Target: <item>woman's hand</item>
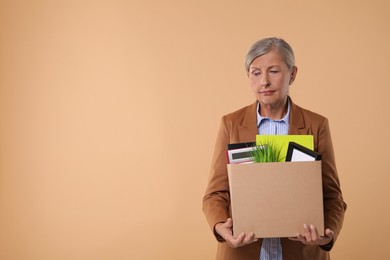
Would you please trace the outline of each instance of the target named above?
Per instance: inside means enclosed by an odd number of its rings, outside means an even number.
[[[220,223],[216,224],[215,229],[218,234],[228,243],[230,247],[235,248],[249,244],[257,241],[253,232],[248,233],[250,234],[240,233],[238,237],[236,238],[233,237],[232,226],[233,228],[233,222],[231,218],[228,218],[226,222],[224,223]]]
[[[325,236],[319,236],[316,227],[312,225],[308,226],[307,224],[304,224],[304,233],[302,234],[298,233],[296,237],[288,238],[291,240],[295,241],[299,241],[307,245],[318,245],[323,246],[329,244],[332,240],[334,236],[334,232],[332,230],[328,229],[325,230]]]

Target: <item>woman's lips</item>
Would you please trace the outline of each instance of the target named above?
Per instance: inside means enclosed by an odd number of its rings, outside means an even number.
[[[276,92],[273,90],[267,90],[265,91],[260,91],[260,94],[268,96],[266,95],[271,95]]]

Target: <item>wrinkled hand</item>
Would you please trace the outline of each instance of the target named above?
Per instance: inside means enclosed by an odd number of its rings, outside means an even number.
[[[228,218],[226,222],[224,223],[220,223],[216,224],[215,229],[218,234],[223,237],[230,247],[235,248],[249,244],[257,241],[257,239],[255,239],[255,234],[252,232],[248,233],[250,234],[240,233],[237,238],[233,238],[232,226],[233,228],[233,222],[231,218]]]
[[[328,229],[325,230],[325,236],[319,236],[316,227],[312,225],[308,226],[307,224],[304,224],[304,233],[302,234],[298,233],[296,237],[288,238],[291,240],[295,241],[299,241],[307,245],[319,245],[321,246],[326,245],[331,242],[334,236],[334,232],[332,230]]]

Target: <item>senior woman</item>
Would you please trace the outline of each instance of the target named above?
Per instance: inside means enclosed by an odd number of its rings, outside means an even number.
[[[203,200],[203,209],[208,222],[218,242],[217,255],[216,259],[228,260],[233,259],[268,259],[282,260],[295,259],[299,260],[308,259],[329,259],[329,252],[333,246],[342,227],[346,205],[343,199],[338,177],[328,122],[327,118],[295,105],[289,95],[289,86],[293,83],[297,73],[293,51],[288,43],[278,38],[266,38],[255,43],[250,49],[246,58],[245,65],[251,88],[256,98],[254,103],[227,115],[222,118],[213,156],[209,182]],[[317,152],[322,154],[322,170],[325,236],[319,236],[316,227],[302,222],[304,233],[292,238],[256,238],[254,233],[242,233],[233,238],[229,190],[227,171],[226,151],[228,143],[254,142],[257,134],[298,134],[314,136],[314,147]]]

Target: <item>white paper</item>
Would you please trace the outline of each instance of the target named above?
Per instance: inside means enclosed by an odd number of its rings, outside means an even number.
[[[296,149],[293,149],[292,157],[291,160],[292,162],[303,161],[315,161],[315,158],[300,151]]]

